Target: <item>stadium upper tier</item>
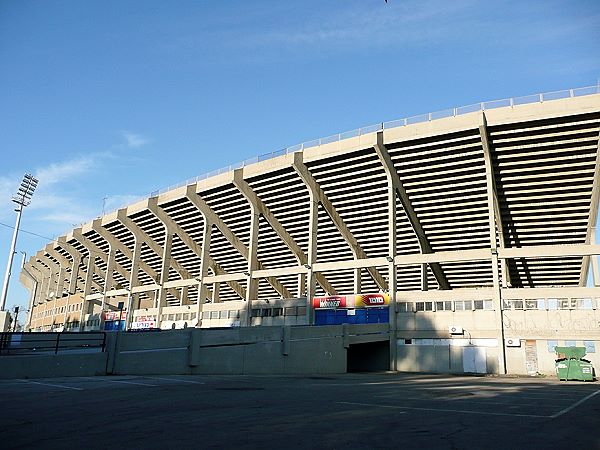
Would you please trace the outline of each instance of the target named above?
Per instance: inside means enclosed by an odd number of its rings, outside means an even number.
[[[592,243],[597,216],[599,169],[600,94],[591,94],[471,112],[413,123],[407,120],[393,127],[377,127],[343,139],[325,141],[180,186],[130,205],[70,231],[32,256],[26,266],[40,284],[35,302],[80,292],[86,299],[122,295],[130,290],[144,299],[154,295],[162,306],[196,303],[199,297],[216,301],[301,297],[315,295],[387,291],[391,289],[389,271],[396,270],[395,282],[397,291],[492,287],[496,276],[503,287],[586,286],[590,252],[582,247]]]

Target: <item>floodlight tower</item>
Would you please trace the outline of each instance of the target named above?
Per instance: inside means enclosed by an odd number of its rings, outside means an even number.
[[[24,207],[29,205],[34,192],[38,184],[38,180],[30,174],[25,174],[17,192],[11,200],[17,204],[17,206],[15,210],[17,214],[8,261],[2,290],[2,294],[0,298],[0,311],[4,311],[10,278],[12,265],[20,223],[21,215]]]

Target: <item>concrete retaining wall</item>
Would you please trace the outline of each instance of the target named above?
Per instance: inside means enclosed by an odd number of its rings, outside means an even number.
[[[46,355],[24,356],[2,356],[0,359],[0,378],[5,379],[46,378],[69,376],[86,376],[105,375],[108,355],[106,352],[70,354]]]
[[[302,326],[296,327],[252,327],[217,329],[200,329],[192,328],[162,332],[124,333],[111,332],[107,334],[106,351],[94,353],[83,352],[53,355],[19,356],[0,356],[0,378],[33,378],[71,376],[86,376],[112,374],[278,374],[345,373],[347,368],[347,348],[352,344],[389,340],[388,324],[356,325],[344,325],[309,327]]]

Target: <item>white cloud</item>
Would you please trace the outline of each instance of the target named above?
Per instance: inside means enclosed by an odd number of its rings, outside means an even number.
[[[71,179],[92,169],[99,154],[93,154],[87,156],[79,157],[75,159],[57,163],[53,163],[46,167],[37,170],[35,176],[40,182],[40,187],[44,186],[48,186]]]
[[[138,148],[143,146],[150,142],[150,139],[140,134],[135,133],[127,131],[123,131],[121,134],[123,138],[124,138],[126,142],[126,146],[130,148]]]
[[[378,8],[361,8],[348,9],[336,15],[320,17],[318,21],[295,27],[270,30],[245,41],[249,45],[279,45],[293,46],[314,45],[339,46],[352,48],[405,43],[429,42],[449,38],[450,32],[460,26],[455,22],[463,20],[460,15],[469,11],[473,4],[473,0],[464,0],[452,2],[431,0],[415,2],[404,2],[397,4],[382,5]]]
[[[132,204],[147,197],[141,197],[138,195],[113,195],[107,197],[105,205],[105,214],[110,212],[124,207]]]

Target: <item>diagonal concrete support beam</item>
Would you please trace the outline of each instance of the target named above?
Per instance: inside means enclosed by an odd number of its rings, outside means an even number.
[[[159,275],[150,265],[140,260],[137,265],[133,265],[134,256],[134,252],[119,240],[111,233],[99,224],[93,224],[93,230],[97,233],[112,246],[132,262],[132,268],[136,268],[135,269],[136,273],[139,268],[143,271],[154,280]],[[129,275],[124,278],[130,279],[131,275],[131,271],[126,271]],[[134,234],[134,240],[138,240]],[[135,286],[139,285],[135,282]],[[136,279],[137,282],[137,273],[136,274]]]
[[[264,217],[267,222],[283,242],[294,255],[300,265],[304,265],[308,263],[308,257],[301,248],[274,215],[263,201],[259,197],[250,186],[243,178],[243,169],[235,169],[233,183],[252,206],[257,209],[258,213]],[[327,293],[331,295],[337,295],[337,291],[328,281],[325,276],[320,273],[316,275],[316,280]]]
[[[293,167],[309,190],[323,207],[344,239],[350,247],[356,259],[362,259],[367,258],[367,254],[362,248],[318,183],[306,166],[303,161],[303,154],[297,151],[294,155]],[[388,285],[385,279],[375,267],[368,267],[368,271],[380,289],[384,290],[388,290]]]
[[[164,264],[164,255],[165,249],[144,232],[133,220],[128,217],[126,208],[117,211],[117,218],[134,236],[137,241],[145,243],[151,250],[162,258]],[[191,278],[191,274],[188,273],[178,261],[173,258],[169,260],[173,262],[172,266],[183,279]],[[181,296],[178,290],[174,289],[170,289],[167,291],[181,301]],[[163,277],[162,273],[160,274],[154,270],[151,271],[156,275],[152,278],[156,281],[156,277]],[[163,289],[160,285],[157,289]]]
[[[45,302],[46,298],[46,294],[47,288],[51,275],[51,269],[40,261],[40,259],[43,253],[44,252],[40,251],[35,255],[30,258],[29,264],[31,268],[36,270],[42,275],[42,279],[40,280],[34,300],[34,304],[41,304]]]
[[[588,220],[587,234],[585,244],[596,244],[595,236],[598,214],[600,198],[600,136],[599,136],[596,154],[596,158],[590,209],[590,216]],[[579,285],[583,287],[587,284],[588,273],[591,261],[593,279],[593,283],[596,287],[600,286],[600,281],[599,256],[585,256],[583,259]]]
[[[56,293],[56,288],[58,277],[60,273],[60,263],[54,259],[50,257],[54,255],[48,255],[45,249],[38,253],[38,258],[42,264],[45,264],[49,269],[49,276],[47,284],[44,286],[44,290],[43,295],[45,300],[49,300],[51,299],[50,295],[51,291]]]
[[[249,260],[250,250],[212,209],[200,195],[196,191],[196,185],[188,185],[186,196],[190,201],[203,215],[207,221],[217,227],[226,239],[247,261]],[[290,298],[292,294],[274,277],[265,277],[269,283],[279,294],[285,298]],[[257,261],[258,270],[262,270],[264,267],[260,261]]]
[[[503,224],[497,192],[493,161],[491,155],[491,151],[490,142],[485,113],[482,112],[481,119],[481,123],[479,127],[479,132],[481,140],[486,170],[486,182],[488,197],[489,224],[490,242],[492,250],[495,251],[497,246],[498,239],[501,249],[506,249]],[[503,287],[507,287],[507,285],[511,285],[507,261],[504,259],[500,260],[502,276],[502,283]],[[497,271],[497,266],[494,266],[494,270]]]
[[[153,197],[148,200],[147,207],[163,224],[169,230],[178,236],[180,240],[198,256],[202,262],[203,255],[207,260],[207,269],[212,270],[215,275],[220,275],[228,273],[222,267],[215,262],[209,254],[210,243],[205,254],[203,246],[199,244],[178,224],[159,206],[157,197]],[[226,282],[233,291],[242,298],[245,298],[246,293],[244,288],[236,280]],[[204,223],[210,223],[204,217]]]
[[[53,244],[47,244],[44,249],[45,252],[56,260],[57,260],[59,264],[58,273],[56,279],[56,285],[54,289],[55,294],[55,298],[62,298],[64,295],[64,283],[67,277],[67,275],[71,269],[73,262],[68,258],[59,252],[55,249]]]
[[[502,306],[502,292],[498,272],[498,254],[497,241],[500,241],[501,250],[505,248],[503,234],[503,230],[496,189],[493,166],[490,149],[485,112],[481,112],[481,122],[479,129],[484,156],[486,179],[488,211],[489,234],[492,258],[492,269],[494,300],[494,312],[495,316],[498,342],[504,343],[504,331]],[[504,373],[507,373],[505,345],[501,345],[501,350],[499,353],[499,363]],[[507,280],[506,260],[503,259],[502,269],[503,283]]]
[[[377,141],[374,148],[383,166],[387,176],[391,179],[394,188],[402,205],[408,219],[418,240],[420,247],[422,253],[433,253],[431,246],[405,189],[399,177],[392,160],[383,141],[383,131],[377,133]],[[431,263],[430,266],[440,289],[450,289],[449,284],[444,273],[439,263]]]
[[[73,229],[73,238],[82,244],[87,250],[90,256],[90,260],[94,261],[97,256],[107,265],[107,270],[109,267],[109,256],[103,251],[92,241],[82,234],[81,228]],[[106,281],[108,277],[107,273],[100,270],[94,262],[92,274],[96,274],[102,277]],[[126,278],[127,278],[128,274],[127,270],[123,268],[120,264],[115,264],[114,267],[116,271]],[[106,285],[99,289],[99,292],[105,292]]]
[[[117,218],[134,236],[144,242],[153,252],[162,257],[164,251],[163,246],[160,245],[153,239],[140,227],[131,219],[127,215],[125,210],[119,210],[117,213]],[[175,259],[171,258],[173,263],[171,266],[178,274],[183,279],[187,279],[192,278],[191,274]]]
[[[82,255],[67,243],[65,236],[62,236],[57,239],[57,246],[65,250],[71,257],[73,262],[72,263],[71,274],[69,282],[69,287],[68,291],[70,295],[75,294],[79,285],[79,275],[80,267],[82,260]]]

